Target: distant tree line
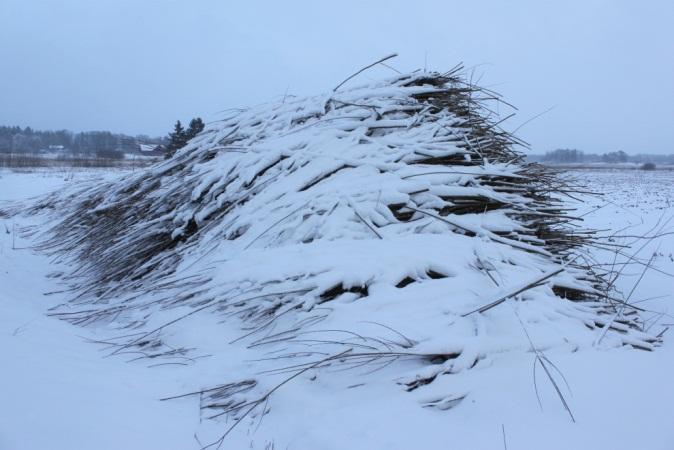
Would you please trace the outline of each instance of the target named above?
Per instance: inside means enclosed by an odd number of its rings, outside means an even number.
[[[140,143],[158,145],[163,145],[168,142],[168,138],[151,138],[145,135],[131,136],[104,131],[95,131],[75,133],[68,130],[46,131],[34,130],[30,127],[23,128],[16,126],[0,126],[0,153],[34,154],[51,151],[61,153],[68,153],[80,156],[86,155],[108,158],[121,158],[125,152],[132,152],[138,150]]]
[[[202,119],[197,117],[191,120],[186,130],[180,121],[176,122],[173,131],[166,136],[153,138],[146,135],[131,136],[107,131],[94,131],[75,133],[68,130],[47,131],[35,130],[30,127],[22,128],[18,126],[0,126],[0,153],[19,154],[35,154],[49,152],[54,152],[64,155],[68,154],[76,156],[107,158],[122,158],[125,153],[134,153],[139,151],[141,144],[156,146],[155,154],[163,152],[168,158],[204,129],[205,125]]]
[[[545,153],[543,160],[547,162],[570,163],[584,162],[584,152],[574,149],[558,149],[553,151]]]
[[[648,163],[667,164],[674,164],[674,155],[660,155],[644,154],[630,155],[623,151],[616,151],[600,154],[588,153],[575,149],[557,149],[542,155],[531,155],[531,160],[536,161],[552,163],[568,164],[587,163],[608,163],[612,164],[621,163],[629,163],[627,162],[642,164]]]
[[[186,130],[178,120],[173,131],[164,137],[151,137],[147,135],[132,136],[108,131],[95,131],[75,133],[68,130],[44,131],[29,127],[9,126],[0,126],[0,167],[50,167],[55,166],[78,167],[114,167],[125,164],[126,154],[143,155],[139,158],[133,157],[129,159],[134,164],[138,161],[149,163],[147,156],[157,157],[163,155],[168,159],[179,149],[186,145],[188,141],[204,130],[206,124],[198,117],[191,120]]]

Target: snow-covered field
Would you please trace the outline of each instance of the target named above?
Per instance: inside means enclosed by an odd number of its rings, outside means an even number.
[[[667,332],[662,346],[651,352],[623,348],[559,349],[546,353],[569,384],[560,386],[576,421],[572,422],[540,367],[534,380],[534,355],[529,352],[504,352],[473,368],[438,380],[449,393],[468,394],[463,402],[450,410],[411,407],[396,385],[380,385],[365,390],[356,385],[330,396],[319,377],[312,391],[289,384],[274,397],[274,414],[247,420],[223,444],[222,448],[311,450],[316,449],[674,449],[674,383],[674,346]],[[0,355],[0,450],[197,449],[216,438],[229,425],[222,421],[201,419],[196,397],[163,402],[157,399],[185,392],[191,385],[188,381],[202,366],[187,367],[164,365],[149,367],[147,361],[128,363],[124,357],[108,357],[102,346],[87,341],[93,333],[47,316],[47,309],[67,300],[68,294],[51,274],[64,268],[29,249],[34,242],[28,231],[46,226],[33,218],[0,218]],[[656,335],[673,323],[674,247],[673,223],[674,171],[580,170],[573,173],[604,197],[588,196],[576,204],[589,227],[614,230],[617,242],[632,246],[623,251],[653,265],[640,280],[644,265],[627,265],[618,286],[626,295],[637,285],[629,301],[645,309],[644,316]],[[68,187],[80,181],[119,176],[119,172],[77,171],[68,173],[47,171],[28,173],[0,172],[0,200],[19,200]],[[596,251],[599,262],[613,263],[612,253]],[[663,235],[647,241],[629,237]]]

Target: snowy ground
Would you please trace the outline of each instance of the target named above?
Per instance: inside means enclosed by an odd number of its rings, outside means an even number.
[[[534,388],[533,353],[504,353],[484,365],[435,381],[445,383],[448,391],[468,393],[467,400],[449,411],[411,407],[396,385],[365,389],[343,389],[333,397],[321,391],[320,378],[315,392],[298,391],[290,384],[275,397],[275,413],[242,425],[221,448],[332,449],[497,449],[506,447],[510,449],[674,449],[674,389],[671,376],[674,369],[674,346],[668,332],[664,345],[652,353],[627,348],[607,350],[600,347],[572,352],[559,350],[547,354],[567,379],[571,393],[562,388],[577,422],[573,424],[540,368],[536,379],[542,404],[540,409]],[[46,309],[67,299],[66,293],[43,294],[63,288],[48,274],[62,269],[30,250],[33,241],[20,231],[36,224],[33,219],[0,219],[0,352],[4,356],[0,374],[0,450],[156,449],[198,449],[228,426],[223,422],[200,420],[195,398],[161,403],[157,398],[185,392],[190,370],[166,366],[148,368],[146,363],[126,363],[120,358],[106,358],[100,346],[85,341],[92,333],[45,316]],[[620,235],[640,235],[674,231],[674,224],[666,222],[674,215],[674,171],[581,170],[574,173],[596,191],[605,193],[604,198],[587,197],[579,207],[589,227],[620,230]],[[652,257],[656,270],[648,271],[630,299],[649,311],[645,316],[656,333],[674,322],[673,309],[674,234],[653,239],[637,255],[646,261]],[[0,172],[0,201],[22,199],[72,185],[79,180],[118,176],[104,171],[48,172],[26,173]],[[627,295],[641,275],[642,266],[628,266],[618,287]],[[603,261],[612,262],[610,253],[596,254]],[[636,252],[644,242],[636,242],[631,253]],[[618,240],[629,244],[633,239],[626,237]]]

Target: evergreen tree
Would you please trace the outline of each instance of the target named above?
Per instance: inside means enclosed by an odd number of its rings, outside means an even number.
[[[186,134],[185,130],[179,119],[174,126],[174,131],[170,135],[171,143],[175,144],[179,148],[185,144],[186,140],[185,138]]]
[[[186,131],[179,120],[175,124],[173,132],[169,134],[170,141],[166,148],[166,157],[167,159],[173,156],[177,150],[185,146],[189,140],[193,138],[204,129],[205,125],[201,118],[196,117],[191,120]]]
[[[188,139],[187,134],[180,121],[178,120],[174,126],[174,131],[169,134],[170,141],[167,147],[167,156],[169,157],[173,155],[177,150],[181,148],[186,144]]]
[[[192,139],[194,137],[198,134],[204,129],[205,125],[201,118],[197,117],[192,119],[187,130],[188,140]]]

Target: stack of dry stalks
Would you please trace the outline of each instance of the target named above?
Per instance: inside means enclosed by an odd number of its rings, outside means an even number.
[[[198,315],[224,317],[223,335],[232,337],[229,343],[251,353],[275,354],[252,368],[241,363],[239,377],[215,388],[197,389],[204,408],[242,417],[269,400],[270,393],[309,370],[336,364],[350,365],[391,364],[402,359],[417,361],[417,368],[396,378],[409,391],[429,385],[438,376],[470,368],[500,345],[500,350],[534,346],[523,340],[520,324],[545,335],[548,321],[559,319],[563,333],[550,335],[546,345],[593,342],[602,328],[611,329],[611,342],[650,349],[658,339],[641,331],[638,313],[612,296],[606,275],[593,270],[584,253],[588,246],[605,246],[591,231],[577,227],[562,198],[581,193],[579,187],[543,166],[525,163],[516,147],[525,144],[499,126],[502,121],[490,106],[502,101],[496,93],[467,82],[462,66],[445,73],[414,72],[353,89],[338,88],[325,95],[301,99],[292,98],[240,111],[212,124],[170,160],[106,185],[86,188],[65,198],[57,195],[40,202],[33,210],[52,210],[60,216],[41,248],[70,263],[74,269],[63,278],[77,294],[53,314],[80,325],[109,325],[131,331],[107,341],[117,354],[132,352],[146,358],[169,357],[190,365],[195,354],[170,331]],[[476,350],[473,320],[480,314],[499,324]],[[512,299],[520,315],[500,305]],[[215,345],[204,350],[213,355],[225,351]],[[281,382],[267,377],[286,373]]]

